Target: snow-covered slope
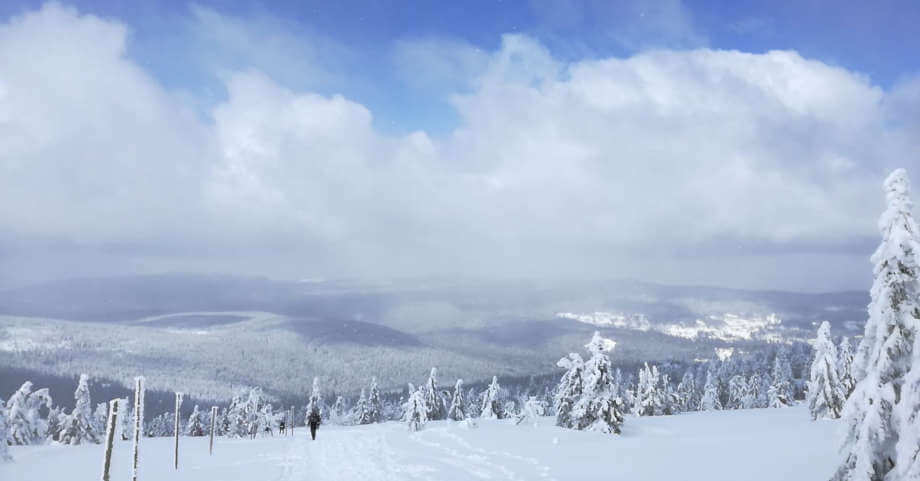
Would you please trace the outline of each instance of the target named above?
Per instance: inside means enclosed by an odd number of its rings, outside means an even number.
[[[811,422],[804,407],[793,408],[693,413],[674,416],[627,419],[622,437],[554,428],[551,417],[542,419],[540,426],[516,426],[508,422],[479,420],[479,427],[471,430],[450,422],[429,423],[420,433],[409,433],[401,423],[354,427],[322,427],[315,442],[308,440],[306,429],[299,429],[295,438],[276,437],[253,440],[217,440],[214,457],[207,454],[207,438],[181,438],[180,471],[172,469],[172,439],[164,438],[142,440],[140,480],[244,480],[409,480],[413,479],[450,480],[494,479],[499,480],[708,480],[730,480],[827,479],[836,461],[835,440],[836,422]],[[0,479],[36,481],[70,479],[99,479],[102,446],[70,446],[13,447],[14,463],[0,466]],[[119,442],[113,463],[113,479],[129,479],[130,442]]]

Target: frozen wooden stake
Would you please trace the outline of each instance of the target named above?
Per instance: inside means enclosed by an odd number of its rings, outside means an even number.
[[[139,443],[143,429],[144,405],[144,396],[145,392],[144,383],[144,377],[140,376],[135,378],[134,417],[134,431],[133,454],[132,481],[137,481],[138,477],[139,451]]]
[[[295,419],[294,416],[294,406],[291,406],[290,411],[290,436],[294,436]]]
[[[109,473],[114,440],[115,435],[118,407],[118,399],[114,399],[109,402],[109,406],[106,427],[105,446],[103,468],[102,477],[102,481],[109,481],[110,478]]]
[[[178,469],[179,438],[180,420],[180,408],[182,401],[183,396],[181,392],[177,392],[176,395],[175,407],[174,428],[174,466],[177,471]]]
[[[212,406],[211,411],[211,421],[210,434],[209,451],[209,455],[213,454],[213,447],[216,424],[216,420],[218,411],[218,406]]]

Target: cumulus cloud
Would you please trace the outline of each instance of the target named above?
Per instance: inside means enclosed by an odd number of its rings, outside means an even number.
[[[186,99],[172,95],[125,54],[126,27],[53,4],[0,25],[0,244],[7,253],[0,260],[7,284],[28,278],[30,269],[49,275],[72,275],[84,272],[54,272],[43,260],[82,256],[114,270],[210,270],[301,277],[436,275],[574,277],[634,276],[652,280],[822,288],[861,285],[867,251],[882,200],[878,185],[886,170],[917,157],[908,140],[918,106],[915,82],[886,92],[859,75],[784,51],[761,54],[708,50],[649,50],[629,57],[570,62],[557,59],[533,37],[507,35],[494,53],[467,53],[442,65],[442,76],[468,75],[451,101],[462,122],[454,132],[436,139],[421,131],[398,137],[375,130],[372,111],[351,99],[296,90],[251,66],[225,75],[227,100],[216,106],[207,121],[190,113]],[[430,62],[430,49],[398,46],[414,62]]]

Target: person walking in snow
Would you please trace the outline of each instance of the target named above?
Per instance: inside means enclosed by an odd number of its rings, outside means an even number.
[[[312,411],[308,419],[308,422],[312,439],[315,440],[316,432],[318,428],[321,423],[321,418],[318,412]]]

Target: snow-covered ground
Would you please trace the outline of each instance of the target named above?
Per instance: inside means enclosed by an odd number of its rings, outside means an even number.
[[[142,440],[140,480],[172,481],[255,480],[470,480],[481,479],[506,480],[731,480],[826,479],[834,471],[838,423],[826,421],[811,422],[804,407],[695,413],[661,417],[627,418],[622,437],[554,428],[551,417],[542,419],[539,426],[516,426],[508,422],[480,420],[474,430],[449,422],[430,422],[421,433],[409,433],[402,423],[355,427],[322,427],[315,442],[308,439],[308,430],[299,428],[295,437],[260,438],[256,440],[216,439],[214,456],[208,456],[208,438],[181,438],[180,471],[173,471],[171,438],[146,439]],[[17,461],[0,465],[0,479],[37,481],[71,479],[100,479],[102,460],[101,445],[16,447],[12,451]],[[112,479],[130,480],[130,442],[119,442],[115,454]]]

